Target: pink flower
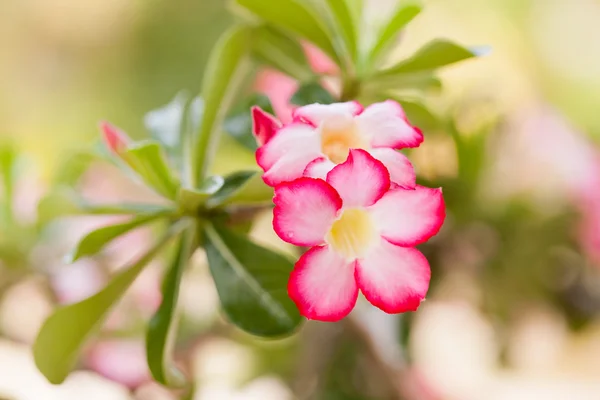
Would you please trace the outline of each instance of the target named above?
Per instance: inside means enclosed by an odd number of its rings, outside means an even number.
[[[265,172],[263,176],[265,183],[272,186],[304,176],[324,179],[329,171],[338,164],[345,161],[350,149],[364,149],[376,159],[384,163],[389,171],[393,183],[409,189],[415,188],[415,172],[409,160],[395,149],[418,147],[424,138],[420,130],[410,125],[401,106],[395,101],[389,101],[373,104],[365,109],[356,101],[326,105],[313,104],[296,109],[293,114],[293,122],[281,128],[274,118],[258,108],[253,109],[254,132],[261,147],[257,151],[256,157],[259,165]]]
[[[384,165],[363,150],[352,148],[346,161],[334,167],[327,175],[326,179],[303,177],[275,186],[274,231],[285,241],[294,245],[311,247],[297,262],[289,280],[288,292],[304,317],[325,321],[336,321],[346,316],[356,304],[359,288],[371,303],[389,314],[416,310],[427,293],[430,277],[428,260],[414,246],[424,242],[439,231],[445,217],[445,208],[441,190],[417,186],[413,189],[397,188],[390,189],[390,176]]]
[[[118,128],[114,126],[107,122],[101,122],[99,126],[104,138],[105,143],[110,150],[115,154],[119,156],[126,150],[129,144],[130,140],[126,133],[125,133]]]

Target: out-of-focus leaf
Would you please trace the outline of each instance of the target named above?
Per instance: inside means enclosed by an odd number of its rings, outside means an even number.
[[[83,213],[83,207],[75,192],[66,188],[55,188],[49,192],[38,202],[37,211],[37,222],[40,227],[45,225],[53,219],[69,215],[77,215]]]
[[[77,184],[79,180],[93,162],[100,159],[94,152],[78,152],[68,157],[59,167],[53,179],[54,185],[60,185],[73,186]]]
[[[172,350],[176,335],[177,322],[176,309],[178,300],[180,284],[183,273],[193,249],[194,231],[190,229],[182,235],[177,252],[169,270],[163,279],[162,288],[162,301],[158,309],[150,321],[146,336],[146,348],[148,365],[154,379],[160,383],[172,387],[182,387],[187,383],[184,374],[174,365],[172,357]]]
[[[160,194],[170,199],[175,199],[179,183],[172,173],[159,143],[155,141],[148,140],[129,146],[124,156],[129,165],[143,180],[147,184]]]
[[[426,133],[431,130],[439,128],[441,123],[438,117],[431,112],[424,104],[416,100],[399,98],[397,100],[401,105],[407,117],[411,124],[421,129]]]
[[[94,255],[104,248],[108,243],[120,236],[149,222],[160,217],[160,214],[154,214],[135,217],[129,221],[123,223],[106,226],[93,231],[84,236],[79,242],[73,251],[68,257],[68,262],[74,262],[83,257]]]
[[[429,71],[484,54],[486,50],[482,48],[478,48],[468,49],[446,40],[441,39],[437,39],[428,43],[419,50],[411,57],[389,68],[382,71],[377,74],[381,76],[406,74],[425,71]]]
[[[2,197],[0,203],[0,224],[4,221],[8,222],[12,221],[12,208],[13,194],[15,179],[15,166],[17,159],[17,153],[15,148],[11,145],[2,145],[0,148],[0,177],[2,180],[2,186],[0,190]]]
[[[265,25],[255,28],[254,40],[252,44],[253,56],[260,61],[273,67],[299,81],[305,81],[311,79],[314,75],[308,62],[304,51],[299,42],[295,39],[270,26]]]
[[[237,93],[247,63],[245,61],[248,54],[252,31],[248,28],[242,27],[234,27],[224,35],[212,51],[203,80],[202,95],[205,105],[202,119],[194,148],[194,169],[196,173],[192,186],[203,179],[208,173],[212,160],[217,149],[218,141],[221,131],[221,125],[232,101]]]
[[[254,94],[234,108],[225,120],[224,125],[224,130],[234,138],[241,144],[254,152],[257,148],[257,143],[252,131],[253,125],[252,117],[250,112],[252,106],[258,106],[267,112],[274,114],[273,108],[269,99],[267,96],[260,94]]]
[[[357,59],[357,28],[350,3],[353,0],[325,0],[334,18],[335,24],[340,36],[343,40],[346,49],[352,61]]]
[[[164,145],[169,148],[176,148],[180,143],[180,136],[183,129],[183,118],[188,96],[184,93],[180,91],[171,102],[160,108],[148,112],[144,117],[144,124],[152,137]]]
[[[372,48],[369,55],[369,64],[372,64],[376,62],[380,56],[384,55],[387,49],[391,46],[402,29],[419,14],[422,9],[422,4],[417,0],[406,1],[400,2],[394,14],[387,24],[382,29],[378,35],[378,39]]]
[[[299,106],[303,106],[309,104],[317,103],[324,104],[330,104],[336,101],[334,97],[317,82],[312,82],[303,85],[295,92],[290,101],[291,103]]]
[[[438,92],[442,87],[442,81],[431,72],[420,72],[418,73],[378,76],[364,83],[363,90],[367,92],[386,93],[395,90],[412,90]]]
[[[223,185],[217,192],[208,199],[206,203],[208,207],[215,207],[230,204],[246,205],[255,204],[263,204],[272,202],[273,190],[262,181],[261,173],[257,171],[239,171],[227,176]]]
[[[266,22],[309,41],[319,47],[335,61],[340,65],[340,60],[334,46],[334,39],[327,29],[326,25],[320,16],[311,9],[310,6],[299,0],[279,0],[275,3],[271,0],[235,0],[235,3],[249,11]]]
[[[211,272],[214,279],[221,302],[226,314],[232,322],[245,331],[258,336],[281,336],[293,332],[300,323],[302,319],[296,307],[287,294],[287,281],[294,264],[285,257],[252,243],[246,238],[209,223],[204,226],[205,247]]]
[[[200,206],[204,204],[209,197],[214,194],[223,187],[225,180],[220,176],[210,176],[202,183],[199,189],[192,189],[182,188],[179,193],[179,198],[178,203],[183,210],[192,214],[196,214]]]
[[[165,235],[158,241],[156,245],[130,266],[117,274],[105,288],[93,296],[80,302],[57,309],[44,323],[33,346],[33,354],[36,365],[40,371],[51,383],[58,384],[63,382],[74,365],[82,347],[91,334],[100,327],[111,309],[122,296],[144,268],[172,238],[178,235],[189,225],[188,221],[181,221],[171,227]]]

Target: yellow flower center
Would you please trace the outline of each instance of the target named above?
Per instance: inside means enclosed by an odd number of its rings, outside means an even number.
[[[367,143],[359,134],[356,124],[352,120],[346,121],[325,121],[321,127],[321,143],[322,151],[332,162],[337,164],[342,163],[346,160],[350,149],[361,149],[366,148]]]
[[[331,228],[325,238],[326,242],[337,252],[345,257],[346,259],[351,260],[362,257],[377,237],[374,224],[369,215],[365,210],[353,208],[343,211],[340,217],[333,223]]]

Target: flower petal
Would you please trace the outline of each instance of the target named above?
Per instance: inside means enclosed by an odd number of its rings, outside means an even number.
[[[328,174],[336,165],[325,157],[321,157],[316,159],[309,163],[305,170],[303,175],[307,177],[318,178],[325,180]]]
[[[251,109],[253,125],[253,133],[255,136],[259,145],[262,146],[270,140],[281,127],[281,123],[272,115],[263,110],[257,106],[253,106]]]
[[[382,163],[374,158],[364,150],[358,149],[351,149],[347,159],[344,163],[338,165],[329,172],[327,176],[327,181],[339,194],[342,199],[345,208],[352,207],[364,207],[372,205],[383,196],[390,186],[390,176],[388,171]]]
[[[127,149],[130,139],[127,134],[122,131],[118,128],[107,122],[101,122],[99,126],[104,138],[104,140],[108,148],[114,153],[118,155]]]
[[[369,152],[374,158],[382,162],[389,172],[390,176],[392,182],[404,188],[414,189],[416,185],[416,175],[413,166],[407,157],[403,154],[395,150],[388,148],[377,148],[375,149],[371,149]]]
[[[400,104],[392,100],[388,100],[383,102],[373,104],[365,109],[363,113],[358,117],[358,121],[361,132],[365,135],[370,138],[372,147],[387,147],[399,149],[410,147],[417,147],[423,142],[423,136],[420,130],[410,125]]]
[[[445,216],[445,207],[441,189],[433,189],[417,185],[414,190],[399,188],[389,191],[374,205],[370,209],[373,220],[382,236],[392,243],[402,246],[413,246],[424,242],[437,233],[442,226]]]
[[[300,178],[290,182],[284,183],[276,186],[273,201],[275,205],[273,225],[275,231],[281,239],[289,243],[300,246],[315,246],[323,243],[325,235],[336,218],[338,210],[342,207],[342,202],[338,194],[331,186],[321,179],[305,178]]]
[[[290,297],[296,304],[302,315],[309,319],[333,322],[342,319],[352,310],[356,303],[358,294],[358,289],[355,277],[355,261],[348,262],[334,252],[327,246],[312,247],[297,262],[291,274],[288,286],[288,293]]]
[[[355,101],[349,101],[351,102],[339,103],[335,103],[327,105],[323,104],[312,104],[301,107],[295,110],[293,114],[294,121],[300,121],[309,123],[316,127],[326,120],[333,118],[346,118],[355,116],[359,114],[364,110],[361,104]]]
[[[370,251],[364,258],[357,261],[356,268],[356,279],[359,287],[369,302],[388,313],[398,313],[416,310],[427,294],[430,278],[430,266],[424,255],[415,248],[400,247],[392,244],[383,239],[381,243]]]
[[[282,182],[289,181],[301,177],[307,165],[313,160],[321,156],[320,149],[320,143],[318,135],[314,128],[303,124],[292,124],[282,128],[263,146],[258,149],[256,153],[256,157],[258,165],[266,172],[263,176],[264,182],[271,186],[274,186]]]

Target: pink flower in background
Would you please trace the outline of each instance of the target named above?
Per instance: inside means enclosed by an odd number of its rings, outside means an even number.
[[[293,112],[293,122],[282,127],[270,116],[258,108],[253,109],[254,132],[261,147],[257,151],[256,157],[259,165],[265,172],[263,176],[265,183],[272,186],[304,176],[323,179],[334,166],[346,160],[349,149],[365,149],[376,159],[384,163],[388,170],[394,184],[407,188],[415,188],[415,172],[409,160],[395,149],[418,147],[423,140],[423,134],[409,123],[401,106],[397,102],[389,100],[384,102],[373,104],[365,109],[355,101],[328,105],[314,104],[298,108]]]
[[[87,365],[94,370],[109,379],[127,386],[131,388],[135,388],[150,380],[150,373],[146,361],[145,347],[143,341],[139,340],[119,339],[112,339],[99,342],[94,344],[89,351],[86,358]]]
[[[274,229],[280,238],[294,245],[311,247],[296,263],[288,285],[288,293],[306,318],[327,321],[336,321],[346,316],[356,304],[359,288],[372,304],[389,313],[397,313],[416,310],[427,293],[430,277],[430,269],[427,260],[414,246],[424,242],[438,232],[445,218],[445,208],[441,190],[417,186],[413,189],[391,188],[390,176],[384,165],[364,150],[353,149],[345,162],[333,168],[327,175],[326,180],[304,177],[278,185],[275,189]]]
[[[126,150],[130,140],[126,133],[125,133],[118,128],[112,125],[107,122],[100,122],[100,128],[102,132],[104,140],[107,146],[114,154],[119,155],[123,153]]]

